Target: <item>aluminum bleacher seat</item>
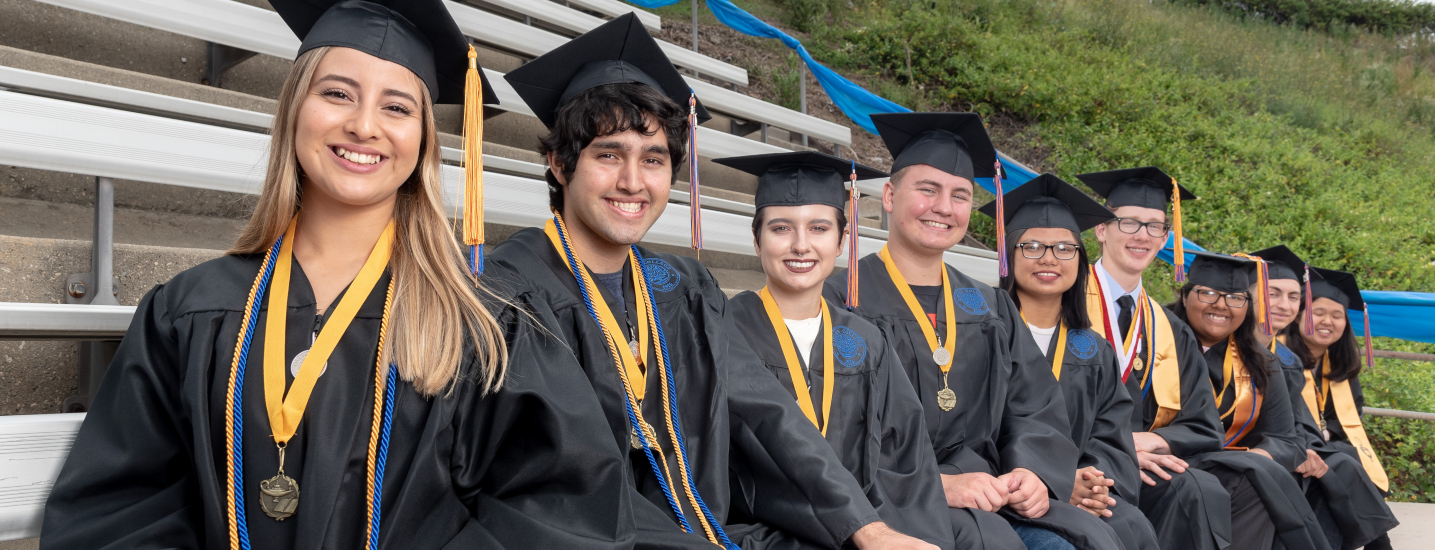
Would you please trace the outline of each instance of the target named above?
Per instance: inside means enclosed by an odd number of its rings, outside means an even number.
[[[661,18],[655,14],[643,10],[620,0],[563,0],[570,8],[581,9],[601,14],[608,17],[616,17],[630,12],[636,13],[642,23],[651,31],[657,31],[661,29]],[[508,0],[522,2],[527,0]]]
[[[479,5],[490,5],[529,17],[577,34],[583,33],[605,22],[607,18],[595,16],[578,9],[548,0],[478,0]],[[638,14],[641,23],[652,31],[659,31],[660,18],[631,5],[626,5],[628,11]]]
[[[299,43],[275,12],[229,0],[127,0],[123,3],[98,0],[38,0],[43,2],[204,40],[214,43],[291,60]],[[794,111],[688,77],[690,84],[710,109],[746,120],[761,122],[844,145],[851,145],[851,132],[847,127]],[[483,43],[531,56],[541,55],[565,42],[567,38],[477,9],[471,6],[448,2],[450,11],[464,33]],[[712,151],[714,157],[784,151],[784,149],[703,127],[700,133],[701,152],[708,153],[708,143],[720,148]],[[677,46],[662,42],[665,51],[676,65],[690,68],[711,76],[727,75],[745,85],[747,80],[745,71]],[[489,70],[488,75],[502,103],[498,108],[518,112],[529,112],[498,72]]]
[[[0,416],[0,484],[0,541],[30,538],[39,536],[44,504],[69,452],[84,416],[84,413],[11,416]]]

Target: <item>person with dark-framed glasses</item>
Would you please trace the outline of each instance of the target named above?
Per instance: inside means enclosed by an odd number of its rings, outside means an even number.
[[[1158,239],[1165,239],[1169,233],[1171,228],[1170,224],[1163,221],[1142,221],[1136,218],[1125,218],[1117,217],[1107,223],[1114,225],[1123,233],[1132,234],[1136,233],[1144,228],[1147,234]]]
[[[1291,399],[1280,362],[1257,340],[1257,311],[1265,311],[1265,294],[1252,295],[1251,286],[1259,280],[1255,262],[1245,258],[1197,251],[1187,282],[1181,287],[1177,301],[1168,306],[1189,325],[1201,344],[1210,382],[1206,390],[1214,392],[1222,429],[1222,450],[1189,457],[1190,466],[1216,475],[1231,496],[1232,548],[1330,548],[1304,492],[1290,474],[1305,460],[1304,439],[1297,429]]]
[[[1051,371],[1063,393],[1070,425],[1070,437],[1080,451],[1069,503],[1101,519],[1116,532],[1126,550],[1154,550],[1158,545],[1153,527],[1136,505],[1141,486],[1130,427],[1133,400],[1120,382],[1115,349],[1093,331],[1084,300],[1090,263],[1081,243],[1081,232],[1113,219],[1112,212],[1053,174],[1044,174],[1003,195],[1008,240],[1012,245],[1009,275],[1000,279],[1001,288],[1008,291],[1036,343],[1049,362]],[[980,212],[996,218],[996,200],[980,208]]]

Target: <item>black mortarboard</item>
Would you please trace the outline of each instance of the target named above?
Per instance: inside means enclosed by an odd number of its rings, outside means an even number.
[[[1136,206],[1161,210],[1165,210],[1172,197],[1172,187],[1176,181],[1158,167],[1149,167],[1133,168],[1080,174],[1076,177],[1086,184],[1097,194],[1106,198],[1108,206],[1114,209],[1123,206]],[[1199,198],[1186,188],[1177,185],[1180,189],[1180,199],[1185,200],[1193,200]]]
[[[1300,281],[1305,281],[1306,263],[1285,245],[1277,245],[1250,254],[1266,260],[1269,270],[1269,279],[1286,279]]]
[[[972,113],[884,113],[870,115],[872,120],[894,160],[892,168],[893,174],[910,165],[926,164],[950,174],[974,181],[979,177],[994,177],[997,154],[979,115]]]
[[[687,106],[693,91],[634,14],[628,13],[599,26],[508,73],[504,76],[541,121],[550,129],[554,124],[557,111],[577,94],[600,85],[624,83],[642,83],[657,89],[680,106]],[[710,118],[700,101],[696,103],[696,111],[700,122]]]
[[[1109,210],[1054,174],[1045,173],[1004,194],[1003,202],[1008,239],[1015,238],[1019,232],[1034,228],[1062,228],[1071,230],[1078,238],[1083,231],[1116,217]],[[993,200],[980,208],[980,212],[995,218],[997,210],[997,200]]]
[[[754,204],[758,210],[766,206],[793,206],[813,204],[830,205],[840,210],[845,209],[849,193],[845,186],[853,169],[853,161],[814,151],[765,154],[714,159],[715,162],[759,177]],[[855,167],[858,179],[868,179],[886,177],[888,173],[857,163]]]
[[[424,82],[436,104],[459,104],[464,102],[466,72],[469,67],[469,42],[459,29],[441,0],[271,0],[270,4],[302,42],[298,54],[323,46],[333,46],[351,48],[400,65],[410,70]],[[484,104],[499,104],[496,95],[479,70]]]
[[[1189,283],[1205,286],[1220,292],[1232,293],[1249,291],[1253,279],[1251,271],[1254,262],[1244,258],[1202,251],[1191,251],[1196,257],[1190,266],[1187,278]]]
[[[1326,298],[1338,302],[1348,310],[1365,311],[1365,306],[1356,277],[1352,273],[1330,269],[1312,268],[1316,275],[1313,279],[1311,287],[1314,298]]]

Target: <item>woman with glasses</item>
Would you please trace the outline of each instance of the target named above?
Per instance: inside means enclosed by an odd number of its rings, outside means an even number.
[[[1219,478],[1231,496],[1233,536],[1233,548],[1329,548],[1311,509],[1291,472],[1306,459],[1303,446],[1295,425],[1289,394],[1276,358],[1265,350],[1256,339],[1255,303],[1249,290],[1255,262],[1242,258],[1196,251],[1186,283],[1180,290],[1180,299],[1169,307],[1190,326],[1202,347],[1224,434],[1221,438],[1223,450],[1190,458],[1190,466],[1210,472]]]
[[[1136,504],[1141,484],[1130,429],[1133,401],[1120,380],[1115,351],[1107,341],[1091,331],[1084,297],[1089,264],[1080,236],[1084,230],[1115,218],[1109,210],[1052,174],[1044,174],[1003,195],[1003,202],[1011,265],[1008,276],[1001,278],[1001,288],[1009,292],[1062,390],[1070,425],[1070,436],[1080,451],[1073,491],[1067,501],[1105,521],[1116,532],[1126,550],[1158,549],[1155,530]],[[979,209],[985,215],[997,217],[996,200]]]
[[[1388,476],[1370,445],[1360,418],[1364,402],[1358,377],[1362,366],[1360,352],[1347,312],[1352,310],[1366,312],[1354,274],[1313,267],[1309,288],[1312,297],[1307,315],[1299,316],[1301,323],[1289,322],[1280,333],[1290,348],[1292,363],[1304,366],[1294,400],[1303,404],[1300,410],[1306,415],[1311,449],[1330,467],[1306,493],[1320,516],[1333,549],[1387,549],[1391,547],[1387,532],[1399,523],[1382,499],[1389,489]]]

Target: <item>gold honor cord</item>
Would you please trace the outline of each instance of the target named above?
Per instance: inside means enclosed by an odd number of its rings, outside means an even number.
[[[626,349],[627,353],[618,352],[614,354],[619,362],[627,381],[627,391],[635,407],[635,413],[639,416],[644,432],[641,437],[650,443],[657,440],[651,426],[642,418],[641,405],[645,397],[646,383],[646,373],[641,361],[647,356],[652,317],[649,302],[643,299],[643,275],[639,270],[636,259],[630,249],[629,258],[630,275],[634,283],[639,330],[638,349],[634,350],[628,345],[613,340],[621,337],[624,331],[601,294],[586,267],[579,259],[579,271],[583,277],[582,283],[588,291],[610,345],[616,349]],[[550,221],[545,227],[545,232],[567,266],[572,270],[572,266],[563,249],[557,226]],[[641,448],[641,442],[636,439],[640,434],[635,434],[634,448]]]
[[[952,411],[956,405],[956,394],[948,385],[948,376],[954,356],[956,328],[954,306],[951,286],[945,264],[941,271],[942,289],[945,311],[944,319],[946,324],[945,339],[939,342],[936,337],[935,329],[921,306],[917,301],[909,285],[891,258],[886,245],[878,253],[889,275],[924,334],[932,353],[933,360],[942,370],[943,388],[937,394],[939,407],[944,411]]]
[[[782,349],[799,407],[809,420],[826,436],[832,406],[835,381],[833,355],[834,346],[830,312],[826,300],[821,300],[821,311],[823,338],[823,412],[820,423],[816,414],[810,393],[811,384],[806,378],[801,368],[792,338],[783,319],[781,312],[765,285],[759,293],[766,312]],[[799,381],[804,382],[802,386],[797,385]]]
[[[663,471],[662,478],[670,486],[675,486],[669,467],[653,426],[643,419],[641,405],[645,386],[634,389],[634,380],[645,384],[646,378],[632,355],[621,352],[613,334],[621,329],[581,260],[575,257],[582,279],[581,283],[601,321],[601,326],[610,354],[619,367],[619,376],[642,433],[630,435],[630,445],[635,449],[650,449],[655,453]],[[701,512],[704,506],[698,501],[683,454],[683,447],[676,433],[675,422],[670,413],[674,406],[667,379],[664,373],[668,372],[661,351],[655,355],[658,362],[659,379],[670,441],[677,456],[681,484],[690,506],[697,514],[699,522],[710,542],[719,545],[718,533]],[[656,338],[658,327],[653,314],[653,302],[635,256],[630,248],[629,261],[638,294],[636,298],[644,331]],[[564,239],[571,243],[561,217],[556,213],[545,225],[545,233],[558,254],[572,272],[573,268],[563,245]],[[675,505],[674,514],[684,517],[680,506]],[[629,376],[630,372],[636,373],[636,378]]]
[[[1067,330],[1063,320],[1060,320],[1057,330],[1058,336],[1057,346],[1052,361],[1052,373],[1056,380],[1060,381],[1066,348],[1067,336]],[[1019,312],[1025,324],[1024,312]]]
[[[332,352],[381,277],[389,262],[395,226],[390,220],[375,244],[367,260],[333,312],[329,323],[324,326],[302,363],[294,382],[285,396],[285,350],[288,294],[292,262],[292,250],[297,222],[296,216],[286,231],[275,266],[269,295],[263,359],[263,373],[265,400],[271,431],[279,453],[279,472],[275,477],[261,482],[261,491],[273,491],[294,495],[288,509],[271,515],[280,520],[290,515],[297,504],[298,487],[296,482],[284,474],[284,452],[288,442],[296,432],[315,385]]]

